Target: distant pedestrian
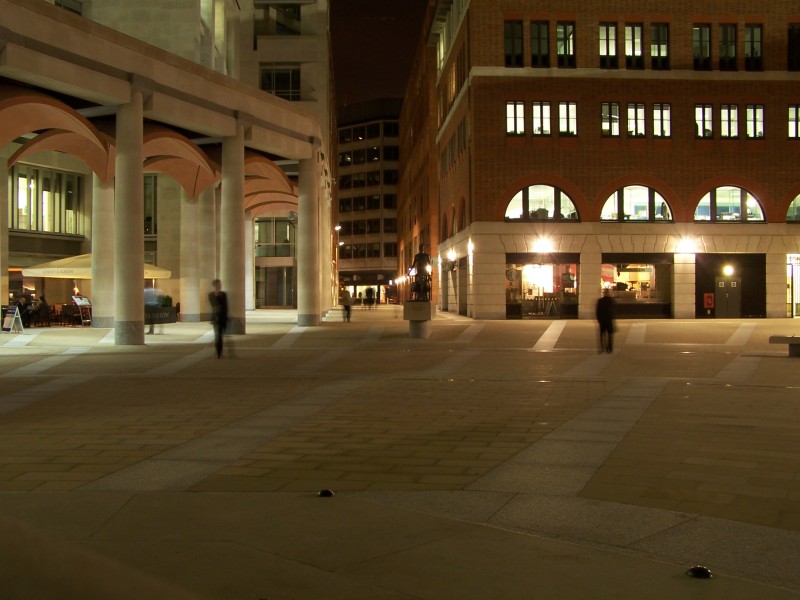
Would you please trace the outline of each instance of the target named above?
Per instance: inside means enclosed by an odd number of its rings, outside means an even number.
[[[615,327],[615,302],[608,289],[604,289],[602,295],[598,300],[596,306],[596,317],[599,328],[599,353],[607,352],[613,353],[613,338]]]
[[[340,303],[342,304],[344,311],[343,316],[343,320],[350,323],[351,317],[352,297],[349,291],[345,287],[342,291],[340,295]]]
[[[366,290],[366,301],[368,309],[373,309],[375,300],[375,291],[373,287],[368,287]]]
[[[212,282],[213,290],[209,294],[209,300],[212,307],[212,321],[214,330],[216,355],[218,359],[222,357],[223,345],[223,339],[228,319],[228,303],[226,294],[221,287],[221,282],[218,278]]]

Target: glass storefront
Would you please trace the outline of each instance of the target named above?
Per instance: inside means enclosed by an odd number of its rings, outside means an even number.
[[[673,266],[670,255],[604,255],[601,267],[601,288],[609,290],[612,297],[616,299],[618,316],[667,318],[671,316]]]
[[[795,254],[787,255],[787,316],[792,317],[796,317],[800,316],[800,255]]]
[[[508,319],[531,318],[578,318],[578,291],[577,283],[578,263],[577,256],[546,254],[518,254],[507,255],[506,274],[506,315]]]

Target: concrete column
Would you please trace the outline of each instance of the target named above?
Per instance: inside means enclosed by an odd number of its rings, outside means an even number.
[[[115,306],[114,285],[114,179],[104,182],[94,173],[93,178],[92,207],[92,237],[91,242],[92,264],[92,327],[105,328],[114,328],[114,310]]]
[[[200,321],[207,321],[211,320],[211,307],[208,300],[208,294],[211,290],[211,282],[218,276],[217,263],[216,199],[218,186],[214,185],[204,191],[200,196],[197,203],[197,210],[198,270],[198,287],[200,298],[199,309]]]
[[[785,318],[790,315],[790,309],[787,305],[787,286],[788,282],[787,271],[787,256],[785,252],[780,253],[770,252],[765,255],[766,261],[766,318]]]
[[[255,310],[255,258],[254,235],[254,219],[251,212],[247,211],[244,216],[245,262],[245,310]]]
[[[201,305],[199,259],[200,249],[203,245],[198,234],[198,217],[199,209],[198,202],[190,199],[185,192],[182,191],[180,205],[180,286],[179,299],[181,306],[181,321],[186,322],[199,322],[201,318]]]
[[[220,277],[223,289],[227,292],[229,313],[228,332],[236,334],[244,334],[246,329],[245,324],[245,242],[243,219],[244,211],[244,126],[238,123],[235,136],[224,138],[222,146],[222,191],[220,218]]]
[[[9,235],[8,218],[9,210],[8,161],[6,156],[0,154],[0,304],[5,305],[9,304],[9,278],[8,274],[9,262]]]
[[[296,245],[297,252],[298,308],[298,326],[318,326],[321,322],[320,287],[319,216],[318,208],[319,178],[317,160],[318,149],[315,147],[312,158],[299,161],[298,231]]]
[[[589,319],[594,320],[596,317],[596,303],[601,294],[602,253],[598,252],[581,252],[578,277],[579,297],[579,319]]]
[[[119,107],[116,117],[116,139],[117,145],[115,190],[114,239],[115,341],[117,345],[144,345],[144,251],[143,160],[142,156],[143,136],[143,100],[141,90],[133,88],[130,103]]]
[[[696,317],[695,308],[696,268],[696,255],[692,253],[690,254],[679,254],[675,253],[674,258],[673,289],[672,290],[673,318],[692,319]]]

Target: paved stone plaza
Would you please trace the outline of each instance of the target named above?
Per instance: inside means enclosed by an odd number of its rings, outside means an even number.
[[[598,354],[595,324],[589,321],[478,321],[440,313],[427,340],[410,339],[400,306],[367,311],[355,306],[351,324],[333,312],[319,328],[298,328],[293,312],[261,311],[248,314],[248,335],[230,337],[223,360],[214,357],[209,323],[177,323],[147,336],[145,346],[117,347],[109,329],[47,328],[0,336],[0,548],[0,587],[3,599],[181,598],[248,599],[409,599],[800,598],[800,359],[788,357],[787,347],[768,344],[769,335],[799,333],[800,322],[792,320],[621,320],[614,355]],[[708,566],[716,576],[708,581],[686,577],[685,571],[695,563]],[[336,492],[330,499],[316,496],[324,488]]]

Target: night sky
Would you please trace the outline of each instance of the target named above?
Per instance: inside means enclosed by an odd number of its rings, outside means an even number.
[[[340,106],[377,98],[403,96],[411,64],[421,33],[420,29],[427,0],[330,0],[330,21],[337,102]]]

